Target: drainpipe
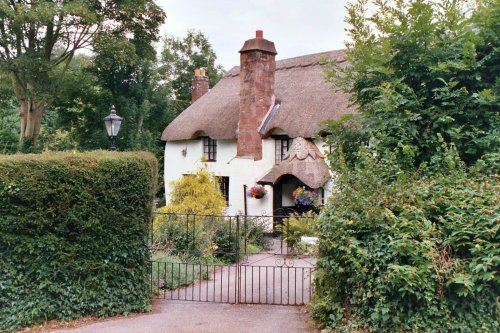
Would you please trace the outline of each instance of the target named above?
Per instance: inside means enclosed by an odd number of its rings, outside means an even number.
[[[246,217],[248,213],[247,210],[247,185],[243,185],[244,197],[244,213],[245,217]]]

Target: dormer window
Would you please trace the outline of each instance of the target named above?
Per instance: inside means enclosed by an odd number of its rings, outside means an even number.
[[[204,157],[206,161],[211,162],[215,162],[217,157],[217,141],[208,137],[203,137],[203,141]]]
[[[275,139],[275,164],[280,164],[284,157],[287,153],[293,142],[293,139],[289,137],[286,135],[273,135],[275,136],[271,136]]]

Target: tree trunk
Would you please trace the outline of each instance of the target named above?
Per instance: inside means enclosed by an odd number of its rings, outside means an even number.
[[[24,140],[24,134],[26,127],[26,116],[29,112],[29,104],[27,101],[23,100],[19,100],[19,98],[18,97],[18,101],[20,105],[20,111],[19,115],[20,119],[20,129],[19,140],[19,144],[22,145]]]
[[[28,139],[33,147],[36,143],[40,133],[42,116],[45,109],[45,101],[41,100],[36,100],[29,96],[28,95],[29,85],[25,86],[21,84],[16,75],[14,74],[11,75],[13,89],[20,107],[20,128],[19,143],[22,144]]]
[[[41,125],[42,115],[45,109],[45,103],[42,101],[35,101],[30,98],[20,102],[20,123],[21,127],[20,136],[20,143],[24,143],[28,139],[33,147],[36,143],[40,133]]]
[[[34,146],[40,134],[40,130],[42,123],[42,115],[45,108],[44,102],[38,101],[34,101],[30,98],[26,103],[27,107],[24,108],[29,112],[25,112],[23,117],[21,119],[21,125],[24,121],[24,132],[21,133],[22,137],[21,141],[29,140],[32,146]]]
[[[139,140],[142,134],[143,130],[144,114],[141,113],[139,116],[138,125],[136,133],[136,139]]]

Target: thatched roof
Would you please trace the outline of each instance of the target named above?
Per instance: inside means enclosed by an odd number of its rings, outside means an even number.
[[[335,119],[344,114],[355,112],[353,108],[349,107],[348,96],[344,93],[335,91],[325,80],[322,63],[324,59],[336,59],[338,63],[344,61],[344,49],[281,60],[276,62],[275,90],[276,100],[281,105],[272,115],[272,119],[267,119],[265,128],[261,129],[263,135],[268,135],[275,129],[280,129],[293,138],[298,137],[311,137],[318,133],[318,124],[322,121],[329,119]],[[162,140],[167,141],[194,139],[202,132],[214,139],[236,139],[237,135],[239,104],[239,90],[240,86],[239,67],[234,67],[207,93],[186,109],[171,123],[166,127],[162,135]]]
[[[258,183],[265,184],[274,185],[285,175],[292,175],[296,177],[306,185],[314,189],[318,188],[325,184],[330,177],[329,169],[322,154],[314,143],[301,137],[294,139],[292,145],[281,163],[273,167]]]

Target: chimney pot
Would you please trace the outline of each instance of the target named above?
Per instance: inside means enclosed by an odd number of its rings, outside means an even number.
[[[263,38],[263,30],[256,30],[256,38]]]
[[[192,98],[191,103],[195,102],[197,100],[209,91],[209,81],[207,75],[206,77],[205,69],[203,69],[197,68],[199,69],[195,69],[194,78],[193,76],[192,83]]]

